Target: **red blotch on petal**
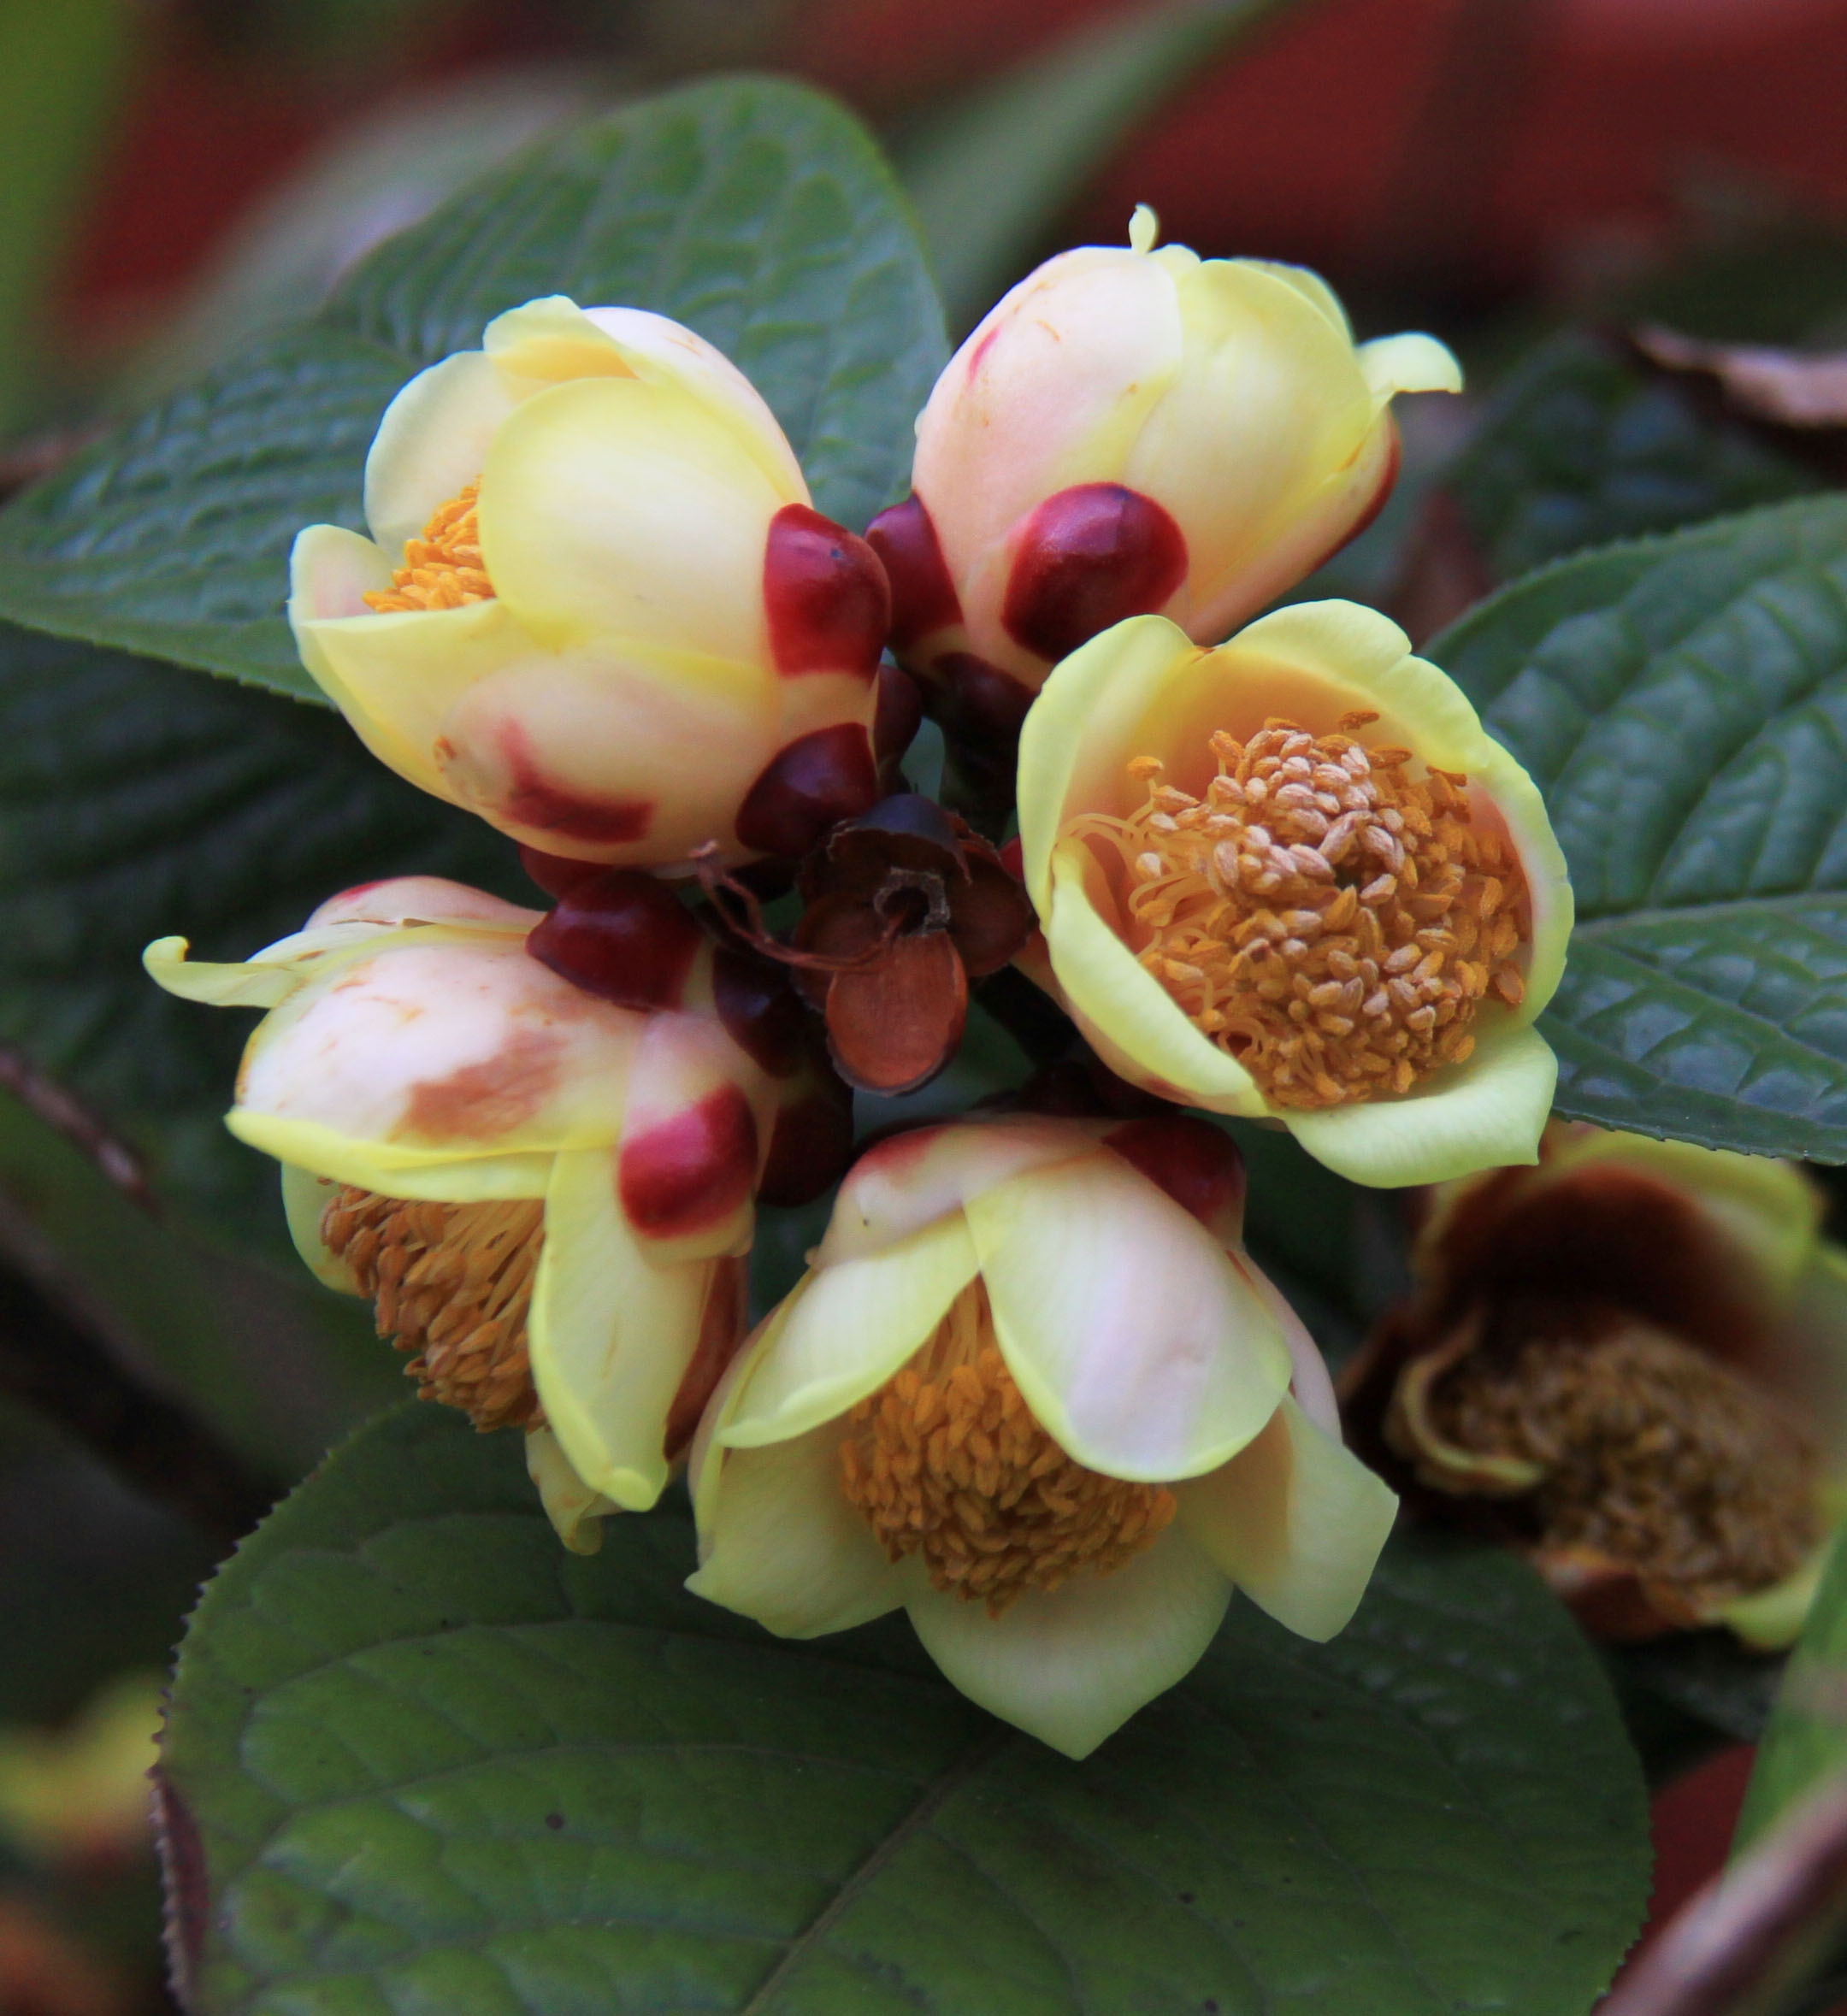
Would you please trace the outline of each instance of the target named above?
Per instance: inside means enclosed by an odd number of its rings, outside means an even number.
[[[1017,541],[1002,612],[1004,627],[1018,643],[1052,662],[1060,660],[1096,634],[1128,616],[1159,610],[1185,579],[1188,562],[1186,539],[1172,516],[1152,498],[1119,484],[1077,485],[1047,498],[1031,512]]]
[[[687,977],[705,937],[699,923],[664,884],[639,869],[604,869],[566,892],[553,910],[527,936],[528,953],[573,984],[601,999],[640,1011],[678,1006]]]
[[[835,671],[873,677],[886,640],[892,599],[880,558],[870,545],[805,505],[790,504],[778,510],[770,523],[764,558],[764,591],[771,652],[778,671],[785,676]]]
[[[757,1165],[758,1135],[754,1116],[741,1090],[724,1085],[676,1115],[623,1141],[619,1154],[617,1187],[622,1206],[637,1233],[667,1240],[691,1235],[721,1223],[750,1198]]]
[[[509,780],[494,810],[508,823],[526,827],[587,845],[612,846],[635,843],[646,835],[656,810],[653,800],[631,797],[586,795],[547,778],[534,757],[523,728],[511,722],[502,725],[498,740]]]
[[[923,503],[916,495],[876,516],[867,530],[867,540],[884,566],[891,593],[890,639],[894,651],[901,654],[924,637],[961,621],[961,609],[932,522]]]
[[[866,730],[856,723],[843,723],[800,737],[780,752],[754,781],[740,809],[735,829],[741,844],[757,852],[793,858],[806,853],[837,822],[864,814],[878,799],[877,775]]]
[[[1245,1189],[1245,1173],[1241,1152],[1230,1136],[1211,1123],[1183,1116],[1161,1116],[1129,1121],[1104,1137],[1106,1144],[1210,1230],[1221,1234],[1241,1216]]]

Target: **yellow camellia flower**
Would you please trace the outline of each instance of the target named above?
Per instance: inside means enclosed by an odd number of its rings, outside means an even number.
[[[237,964],[192,962],[177,937],[149,946],[147,969],[166,990],[196,1001],[268,1010],[246,1047],[228,1127],[283,1164],[284,1197],[298,1248],[328,1284],[375,1299],[380,1330],[411,1353],[422,1394],[464,1408],[480,1428],[526,1427],[532,1471],[568,1544],[595,1546],[594,1513],[651,1506],[743,1331],[743,1276],[756,1194],[790,1200],[807,1191],[828,1097],[754,968],[712,940],[658,882],[632,870],[633,902],[563,905],[548,917],[438,878],[405,877],[351,890],[322,905],[302,931]],[[617,943],[628,1006],[565,976],[575,968],[598,980],[593,956],[599,922]]]
[[[1314,1344],[1242,1248],[1242,1176],[1235,1147],[1210,1123],[1178,1116],[1123,1123],[1014,1117],[935,1126],[887,1140],[848,1175],[810,1271],[741,1354],[702,1425],[691,1464],[701,1563],[688,1588],[790,1637],[847,1630],[901,1606],[947,1678],[994,1713],[1078,1758],[1195,1665],[1219,1628],[1234,1584],[1293,1631],[1325,1641],[1349,1621],[1394,1519],[1395,1495],[1342,1447],[1328,1377]]]
[[[304,663],[375,754],[403,775],[542,852],[603,864],[670,866],[710,841],[729,859],[803,852],[835,820],[863,813],[877,796],[870,735],[889,601],[881,567],[864,543],[813,510],[799,465],[775,417],[741,372],[705,340],[667,318],[628,308],[587,309],[555,296],[504,314],[487,325],[481,350],[451,356],[405,385],[386,411],[366,463],[365,510],[374,539],[328,525],[307,528],[294,545],[289,614]]]
[[[1407,334],[1355,345],[1342,304],[1321,280],[1301,268],[1248,259],[1203,261],[1183,245],[1154,249],[1155,219],[1144,205],[1135,213],[1130,248],[1082,247],[1053,257],[993,308],[945,368],[918,421],[912,498],[876,519],[869,535],[893,583],[894,649],[931,687],[946,726],[974,737],[1012,729],[1053,665],[1114,622],[1142,613],[1165,613],[1201,643],[1219,640],[1360,531],[1386,500],[1398,469],[1398,439],[1389,404],[1397,392],[1460,390],[1460,373],[1450,352],[1428,335]]]
[[[1555,1059],[1532,1026],[1562,974],[1573,911],[1566,867],[1537,790],[1445,673],[1413,655],[1399,627],[1365,607],[1332,601],[1287,607],[1207,650],[1160,616],[1133,619],[1100,636],[1058,667],[1028,718],[1019,752],[1018,800],[1025,881],[1043,926],[1044,946],[1022,961],[1059,997],[1110,1068],[1156,1094],[1222,1113],[1280,1121],[1313,1156],[1352,1181],[1380,1187],[1429,1182],[1534,1158],[1555,1082]]]
[[[1536,1167],[1492,1170],[1437,1189],[1414,1249],[1415,1294],[1388,1317],[1344,1376],[1348,1414],[1356,1434],[1430,1512],[1498,1533],[1524,1551],[1594,1632],[1626,1640],[1722,1624],[1761,1648],[1786,1647],[1800,1633],[1833,1531],[1847,1512],[1847,1253],[1821,1236],[1822,1198],[1803,1170],[1787,1163],[1554,1122]]]

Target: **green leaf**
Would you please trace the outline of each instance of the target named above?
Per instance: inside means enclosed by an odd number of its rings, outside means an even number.
[[[369,1313],[358,1301],[323,1290],[295,1263],[278,1272],[209,1249],[111,1180],[85,1150],[10,1094],[0,1094],[0,1254],[125,1361],[174,1392],[258,1473],[288,1477],[300,1476],[341,1433],[402,1392],[402,1360],[374,1335]],[[265,1202],[275,1187],[272,1172],[259,1169]]]
[[[857,527],[900,491],[909,471],[912,423],[944,357],[941,316],[904,201],[870,138],[842,109],[794,83],[746,80],[701,83],[545,140],[378,250],[313,319],[283,331],[123,427],[0,515],[0,616],[56,634],[169,659],[314,698],[280,615],[290,541],[310,522],[359,525],[363,462],[385,404],[412,374],[447,354],[479,345],[484,322],[503,309],[547,292],[652,309],[684,321],[723,349],[757,384],[790,435],[822,510]]]
[[[1428,648],[1482,707],[1486,724],[1539,781],[1570,865],[1579,920],[1563,986],[1540,1025],[1561,1059],[1559,1110],[1604,1125],[1762,1153],[1847,1160],[1847,498],[1800,501],[1655,540],[1602,550],[1541,571],[1481,605]]]
[[[1847,1717],[1842,1707],[1847,1698],[1847,1548],[1837,1541],[1798,1644],[1790,1659],[1783,1686],[1761,1742],[1733,1846],[1740,1852],[1812,1789],[1847,1768]]]
[[[283,1242],[274,1164],[233,1140],[221,1124],[251,1017],[172,999],[146,978],[139,952],[156,935],[188,934],[202,958],[241,958],[298,928],[317,904],[345,886],[391,875],[428,871],[522,895],[515,851],[481,823],[407,786],[372,759],[332,713],[181,670],[0,626],[0,1043],[20,1046],[50,1076],[86,1099],[148,1159],[156,1188],[221,1241]]]
[[[210,1586],[182,1649],[163,1759],[190,2007],[317,2016],[439,2007],[493,2016],[676,2009],[841,2016],[1316,2012],[1316,2016],[1414,2016],[1464,2008],[1540,2016],[1587,2010],[1637,1925],[1647,1885],[1646,1816],[1639,1777],[1593,1658],[1562,1611],[1509,1555],[1431,1541],[1396,1546],[1355,1624],[1329,1648],[1305,1645],[1242,1603],[1196,1673],[1079,1766],[993,1722],[939,1681],[900,1619],[838,1639],[782,1643],[681,1591],[693,1553],[678,1511],[611,1520],[600,1557],[565,1555],[535,1510],[516,1447],[432,1409],[405,1408],[367,1429],[280,1509]]]
[[[1575,331],[1540,345],[1499,391],[1475,435],[1447,480],[1497,578],[1508,580],[1580,549],[1672,529],[1820,489],[1821,480],[1738,422],[1701,410],[1685,387],[1647,369],[1613,344]]]
[[[905,138],[895,150],[899,168],[915,203],[954,327],[968,328],[1025,268],[1057,219],[1124,138],[1171,91],[1232,41],[1254,32],[1293,0],[1182,0],[1088,26],[1015,70],[982,85]]]

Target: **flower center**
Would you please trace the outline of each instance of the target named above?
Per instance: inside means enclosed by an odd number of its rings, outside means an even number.
[[[457,1204],[398,1200],[346,1186],[337,1193],[322,1215],[322,1236],[330,1251],[347,1263],[362,1292],[375,1299],[376,1331],[413,1356],[405,1373],[418,1381],[419,1397],[459,1407],[482,1432],[506,1425],[538,1425],[542,1420],[528,1362],[527,1322],[534,1272],[543,1239],[543,1204],[538,1200]]]
[[[1490,993],[1514,1006],[1525,992],[1516,956],[1525,940],[1523,877],[1506,841],[1473,824],[1464,775],[1431,769],[1421,781],[1406,775],[1409,750],[1365,745],[1348,732],[1316,736],[1288,720],[1272,719],[1246,744],[1220,730],[1210,742],[1219,769],[1202,800],[1159,781],[1162,765],[1152,757],[1132,761],[1128,772],[1149,787],[1146,805],[1125,820],[1092,814],[1071,822],[1068,834],[1107,840],[1123,857],[1130,944],[1195,1025],[1243,1064],[1274,1105],[1316,1109],[1407,1092],[1432,1072],[1472,1054],[1476,1012]],[[1362,728],[1378,716],[1359,711],[1341,717],[1341,730]]]
[[[1792,1572],[1820,1537],[1816,1504],[1817,1453],[1812,1441],[1771,1395],[1694,1347],[1638,1322],[1592,1338],[1535,1335],[1510,1355],[1477,1350],[1437,1384],[1431,1396],[1433,1423],[1448,1439],[1481,1455],[1511,1455],[1543,1466],[1547,1473],[1529,1501],[1547,1549],[1584,1549],[1611,1559],[1685,1598],[1690,1612],[1767,1587]]]
[[[1109,1573],[1145,1549],[1176,1514],[1174,1495],[1163,1487],[1107,1477],[1077,1464],[1038,1425],[998,1350],[985,1288],[978,1279],[959,1296],[929,1342],[893,1379],[852,1409],[839,1456],[843,1489],[894,1561],[919,1552],[935,1589],[984,1603],[996,1618],[1029,1589],[1050,1592],[1081,1569]]]
[[[479,478],[437,510],[419,537],[406,541],[403,564],[393,571],[392,589],[365,592],[363,600],[380,613],[451,609],[495,598],[495,591],[484,568],[480,550],[477,511]]]

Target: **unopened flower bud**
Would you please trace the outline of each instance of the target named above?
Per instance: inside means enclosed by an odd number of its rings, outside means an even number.
[[[1397,471],[1397,438],[1389,404],[1398,392],[1460,389],[1455,358],[1430,336],[1404,335],[1356,345],[1339,300],[1306,269],[1256,260],[1203,260],[1181,245],[1154,250],[1154,219],[1138,209],[1129,248],[1083,247],[1052,258],[1008,293],[969,337],[943,372],[918,422],[912,498],[876,519],[869,536],[885,563],[894,591],[894,649],[930,684],[934,704],[952,734],[974,744],[1010,734],[1053,664],[1123,617],[1166,614],[1199,643],[1215,643],[1353,536],[1384,504]]]
[[[581,309],[556,296],[504,314],[487,326],[481,350],[455,354],[410,381],[387,409],[367,461],[365,504],[373,539],[331,526],[309,527],[295,542],[290,615],[304,663],[375,755],[406,777],[544,854],[611,864],[673,868],[710,844],[727,860],[803,852],[837,819],[864,811],[877,795],[871,732],[889,600],[882,569],[864,542],[815,511],[793,452],[771,413],[740,371],[690,329],[636,309]]]

